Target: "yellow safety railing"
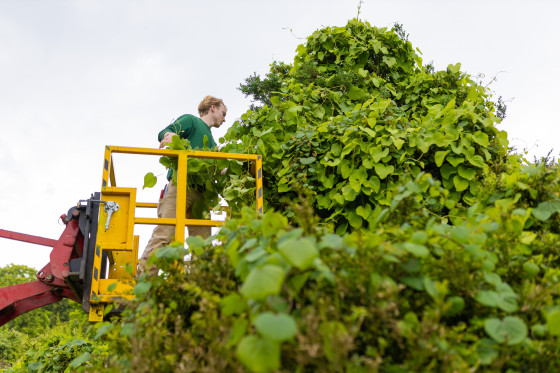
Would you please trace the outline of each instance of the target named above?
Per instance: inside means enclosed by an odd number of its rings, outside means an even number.
[[[132,266],[134,275],[137,267],[139,238],[133,235],[135,224],[162,225],[175,225],[175,241],[185,242],[185,226],[207,226],[214,227],[223,225],[224,221],[186,218],[187,164],[188,158],[215,159],[223,159],[255,162],[256,190],[256,207],[259,212],[263,212],[263,190],[262,159],[261,155],[183,150],[159,149],[107,146],[105,150],[102,181],[101,201],[114,201],[118,206],[118,210],[111,212],[106,211],[102,205],[100,209],[94,261],[92,274],[90,321],[102,321],[105,304],[119,298],[132,298],[133,280],[125,269],[126,264]],[[136,202],[136,188],[124,188],[116,186],[115,170],[112,155],[116,153],[176,157],[178,161],[176,218],[148,218],[135,216],[136,207],[156,208],[158,203]],[[108,260],[107,276],[102,276],[104,253]]]

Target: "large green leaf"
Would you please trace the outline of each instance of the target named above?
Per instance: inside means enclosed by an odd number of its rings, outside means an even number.
[[[445,157],[449,152],[449,150],[445,150],[447,151],[439,151],[435,153],[435,162],[438,167],[441,167],[445,158]]]
[[[151,171],[144,176],[144,182],[143,189],[146,188],[150,188],[156,185],[157,182],[157,178]]]
[[[239,343],[236,349],[236,355],[246,368],[253,372],[268,372],[276,370],[280,367],[280,347],[278,343],[274,341],[256,336],[245,336]]]
[[[484,328],[487,334],[495,341],[499,343],[504,343],[508,345],[515,345],[520,343],[528,336],[528,330],[526,324],[520,319],[516,317],[508,316],[503,319],[492,318],[485,320]]]
[[[560,202],[556,201],[546,201],[540,203],[537,207],[532,209],[533,216],[539,220],[544,221],[548,220],[553,214],[560,211]]]
[[[517,297],[516,293],[508,292],[486,291],[481,291],[475,298],[478,302],[484,305],[491,307],[496,307],[501,309],[506,312],[514,312],[518,310]]]
[[[278,245],[278,248],[283,257],[292,265],[299,269],[304,270],[311,266],[313,262],[318,256],[318,252],[313,241],[309,238],[305,237],[303,238],[289,239]]]
[[[457,175],[453,178],[454,187],[455,185],[456,190],[460,192],[466,190],[469,186],[469,181],[464,179]]]
[[[462,165],[459,165],[458,170],[458,175],[467,180],[472,180],[475,178],[476,174],[476,170],[472,168],[468,168]]]
[[[429,249],[424,245],[410,242],[407,242],[402,244],[402,248],[417,257],[423,258],[428,256],[430,253]]]
[[[274,314],[270,312],[265,312],[256,316],[253,322],[257,331],[264,337],[274,341],[280,342],[288,340],[293,338],[297,331],[297,325],[293,317],[286,314]]]
[[[258,300],[263,299],[270,295],[274,295],[279,293],[284,280],[285,274],[284,270],[280,266],[268,264],[261,267],[252,269],[242,286],[240,291],[245,298]]]
[[[483,132],[479,131],[478,131],[473,134],[472,139],[474,141],[480,145],[484,147],[488,147],[489,143],[489,138],[487,134]]]
[[[376,163],[374,167],[376,172],[380,179],[384,179],[395,171],[394,166],[390,165],[380,164],[382,163]]]
[[[227,296],[222,299],[220,303],[221,307],[221,311],[226,315],[236,315],[241,313],[247,308],[247,304],[245,300],[243,300],[241,296],[235,293]]]
[[[353,100],[357,100],[361,99],[366,96],[366,92],[358,87],[354,86],[351,86],[348,92],[348,97]]]
[[[356,190],[349,185],[342,188],[342,194],[345,200],[348,201],[354,201],[356,198],[358,194],[356,191],[354,191]]]

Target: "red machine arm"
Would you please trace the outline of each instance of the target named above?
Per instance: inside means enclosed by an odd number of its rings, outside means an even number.
[[[53,303],[65,298],[80,302],[77,295],[72,291],[67,280],[70,270],[70,259],[82,256],[82,248],[80,244],[80,231],[77,219],[68,219],[66,227],[58,241],[40,237],[0,230],[1,237],[53,247],[50,257],[51,261],[42,270],[37,273],[37,281],[0,288],[0,326],[20,315],[31,310]]]

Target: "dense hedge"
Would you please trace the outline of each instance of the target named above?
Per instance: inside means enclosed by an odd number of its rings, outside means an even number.
[[[393,190],[395,202],[389,207],[374,209],[376,227],[340,237],[316,226],[316,216],[307,204],[292,205],[298,216],[299,227],[291,226],[281,213],[269,212],[260,218],[247,208],[242,218],[230,221],[213,240],[189,239],[191,258],[185,271],[175,263],[188,252],[180,246],[161,249],[153,260],[164,270],[160,276],[146,278],[135,287],[138,297],[121,322],[110,326],[107,335],[111,345],[117,350],[105,367],[135,371],[364,371],[413,372],[424,371],[494,371],[553,372],[559,367],[560,350],[558,340],[560,333],[559,280],[557,234],[552,232],[558,221],[558,215],[542,216],[543,206],[528,207],[520,192],[505,196],[511,189],[496,189],[486,205],[458,210],[454,226],[443,222],[421,207],[425,191],[445,202],[448,192],[426,174]],[[552,185],[558,178],[557,170],[537,165],[522,168],[515,183],[524,190]]]

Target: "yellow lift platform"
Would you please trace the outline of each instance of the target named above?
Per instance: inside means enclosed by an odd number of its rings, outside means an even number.
[[[135,283],[134,278],[138,262],[139,237],[134,235],[134,226],[138,224],[153,225],[175,225],[175,241],[184,243],[186,225],[217,227],[223,225],[223,221],[186,218],[187,158],[222,159],[255,162],[256,182],[256,201],[257,210],[262,213],[263,209],[262,161],[261,155],[183,150],[158,149],[106,146],[105,151],[102,181],[101,198],[106,207],[99,209],[99,217],[91,282],[89,318],[92,322],[103,320],[105,306],[119,298],[132,299],[134,296],[132,292]],[[136,188],[116,186],[113,158],[113,153],[177,157],[178,163],[176,218],[154,218],[136,217],[135,212],[137,207],[150,208],[157,208],[157,203],[136,202]],[[133,269],[131,276],[125,269],[128,265]]]

